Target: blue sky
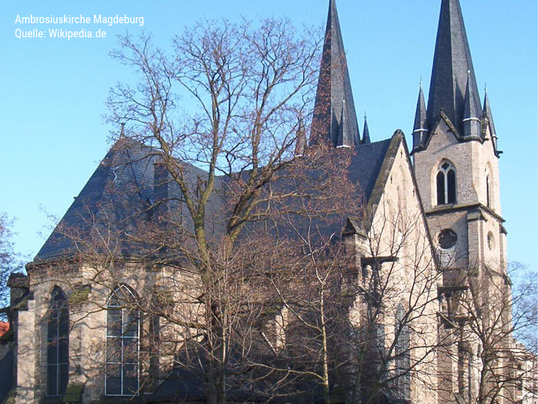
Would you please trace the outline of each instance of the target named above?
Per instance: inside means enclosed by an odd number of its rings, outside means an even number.
[[[14,240],[19,251],[33,258],[50,232],[50,215],[61,216],[78,194],[110,146],[108,138],[111,127],[103,123],[102,115],[106,113],[105,101],[109,90],[117,81],[131,81],[130,71],[110,58],[109,53],[116,45],[116,35],[126,33],[153,32],[157,44],[166,47],[173,35],[201,19],[227,18],[233,20],[244,16],[250,19],[268,16],[289,17],[296,25],[325,26],[328,0],[220,0],[93,1],[23,0],[16,2],[3,2],[0,14],[0,46],[2,50],[0,111],[0,209],[16,219]],[[476,73],[480,88],[487,84],[501,150],[505,151],[500,161],[502,206],[508,232],[508,259],[527,263],[533,271],[537,268],[537,7],[536,0],[461,0]],[[419,83],[421,76],[427,95],[440,5],[440,0],[337,0],[357,111],[361,128],[363,112],[367,112],[372,141],[388,138],[398,127],[410,138]],[[15,25],[16,16],[64,16],[121,15],[144,17],[144,25],[86,26]],[[108,33],[104,39],[16,39],[16,28],[47,30],[53,28],[104,30]]]

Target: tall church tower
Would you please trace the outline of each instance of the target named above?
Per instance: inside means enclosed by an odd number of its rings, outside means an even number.
[[[482,108],[459,0],[442,0],[441,11],[427,109],[423,92],[420,88],[414,125],[412,151],[419,190],[423,201],[433,239],[439,242],[439,248],[445,251],[444,262],[450,269],[458,269],[487,266],[492,271],[504,274],[505,250],[505,234],[501,212],[498,161],[501,153],[497,146],[497,139],[487,93]]]
[[[420,87],[413,132],[413,156],[416,177],[433,241],[436,246],[443,274],[441,318],[452,326],[462,324],[457,308],[460,293],[472,293],[482,313],[484,324],[493,321],[487,313],[492,312],[490,301],[504,298],[509,291],[509,280],[506,273],[506,237],[501,210],[498,160],[501,154],[497,145],[497,137],[487,93],[482,107],[459,0],[442,0],[429,95],[427,105]],[[461,347],[455,339],[451,356],[440,359],[441,373],[447,376],[439,391],[447,392],[443,402],[453,402],[455,394],[469,402],[475,396],[478,386],[473,385],[470,367],[463,364],[465,355],[477,355],[477,348]]]

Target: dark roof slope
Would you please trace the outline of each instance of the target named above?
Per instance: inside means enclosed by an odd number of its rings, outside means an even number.
[[[143,244],[142,238],[133,237],[138,228],[144,229],[144,223],[151,222],[156,215],[152,215],[155,203],[161,197],[163,179],[158,176],[157,164],[159,155],[157,151],[127,138],[122,138],[112,147],[43,246],[34,259],[35,264],[46,261],[74,256],[79,253],[85,253],[89,250],[99,252],[99,248],[115,251],[119,256],[132,257],[147,255],[155,246]],[[358,145],[354,150],[349,167],[349,179],[354,183],[359,184],[360,194],[356,197],[367,203],[373,191],[391,141],[387,140]],[[225,226],[227,204],[224,198],[226,180],[222,177],[217,180],[216,190],[207,207],[207,228],[209,236],[218,238]],[[179,191],[171,182],[165,193],[165,197],[173,197],[174,211],[180,215],[185,228],[190,229],[192,225]],[[190,165],[184,164],[192,177],[192,184],[196,185],[196,177],[204,175],[204,171]],[[342,223],[338,220],[324,229],[335,234],[340,234]],[[107,245],[97,246],[102,238],[110,240]]]
[[[134,243],[129,234],[154,217],[155,201],[163,196],[162,188],[165,187],[164,197],[171,199],[182,214],[187,207],[181,203],[180,191],[165,179],[155,177],[156,172],[155,168],[159,158],[159,152],[128,138],[120,138],[109,151],[44,244],[34,259],[34,263],[59,258],[66,258],[88,249],[97,248],[100,239],[109,237],[118,253],[124,256],[140,254],[145,246]],[[207,213],[211,216],[219,216],[225,204],[216,193],[208,204]],[[204,171],[188,164],[183,164],[192,184],[196,184],[196,178]],[[210,222],[208,230],[211,234],[221,232],[222,224]],[[186,227],[190,226],[187,215],[183,215]],[[106,245],[107,250],[112,245]],[[221,186],[218,180],[217,187]],[[159,181],[158,187],[155,181]]]
[[[353,195],[344,195],[337,192],[334,200],[324,199],[324,204],[329,204],[343,202],[339,198],[344,197],[347,202],[354,206],[348,206],[347,216],[361,217],[364,213],[360,207],[366,208],[374,194],[382,194],[382,189],[375,193],[376,187],[383,188],[385,183],[378,178],[386,178],[380,174],[384,173],[383,166],[390,166],[384,162],[393,155],[389,153],[390,147],[394,140],[394,136],[389,139],[367,144],[359,145],[351,150],[347,149],[337,149],[331,150],[339,161],[349,161],[349,165],[342,171],[329,175],[341,175],[346,173],[354,189],[346,191],[357,193]],[[294,239],[308,234],[336,240],[340,238],[347,219],[342,210],[337,209],[333,211],[326,205],[320,211],[316,211],[315,195],[311,209],[307,211],[302,211],[302,199],[289,198],[282,202],[280,206],[274,202],[271,207],[283,215],[284,220],[279,220],[280,214],[273,215],[268,222],[262,221],[247,227],[251,230],[266,231],[270,229],[280,236]],[[298,194],[303,195],[309,191],[301,187],[313,185],[317,189],[316,181],[320,173],[315,168],[307,175],[313,180],[310,184],[308,179],[297,182],[297,177],[289,180],[285,176],[273,183],[272,188],[275,192],[299,190]],[[266,204],[258,206],[263,212],[267,208]],[[245,232],[247,237],[254,236],[254,233]],[[315,188],[312,193],[317,194]],[[344,186],[345,182],[339,183]]]
[[[352,158],[351,164],[349,168],[349,172],[350,178],[354,183],[358,182],[359,186],[367,202],[370,198],[378,177],[390,144],[392,139],[388,139],[367,144],[359,145],[356,149],[356,153]]]
[[[146,208],[151,199],[153,178],[153,167],[156,157],[150,150],[133,141],[123,137],[111,148],[58,224],[36,256],[34,262],[69,256],[77,253],[81,247],[75,240],[80,239],[89,239],[100,219],[107,218],[107,225],[113,225],[116,229],[104,229],[108,234],[112,230],[120,230],[120,226],[127,228],[128,217],[134,217]],[[130,206],[129,212],[121,208],[127,204]]]
[[[357,147],[355,156],[352,157],[351,164],[349,168],[349,175],[351,180],[356,183],[358,182],[361,190],[364,194],[366,201],[370,200],[371,195],[380,172],[391,141],[391,139],[387,139],[372,143],[360,145]]]

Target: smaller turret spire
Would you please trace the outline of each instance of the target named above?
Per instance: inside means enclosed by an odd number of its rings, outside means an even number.
[[[475,98],[475,93],[472,88],[474,79],[473,79],[471,70],[468,70],[468,76],[466,88],[464,113],[463,126],[464,130],[463,133],[466,138],[480,138],[481,134],[481,121],[479,117],[479,112],[476,107],[478,102]]]
[[[483,110],[483,116],[487,118],[489,125],[490,131],[492,138],[496,140],[497,136],[495,127],[492,115],[491,110],[488,93],[487,92],[487,86],[485,89],[484,103]]]
[[[370,144],[371,142],[370,138],[369,129],[367,121],[367,116],[365,111],[364,118],[364,122],[363,137],[361,143],[362,144]]]
[[[497,135],[491,110],[488,93],[487,92],[487,86],[485,89],[484,103],[482,115],[482,119],[486,119],[489,127],[491,138],[494,148],[496,155],[499,156],[502,152],[498,151],[497,139]]]
[[[344,148],[353,146],[357,144],[354,137],[350,139],[347,138],[348,130],[349,119],[349,115],[346,108],[346,101],[342,100],[342,107],[339,126],[338,127],[338,134],[336,146],[338,148]]]
[[[418,150],[423,147],[426,141],[429,132],[428,128],[427,113],[425,101],[422,84],[422,79],[420,83],[418,100],[417,101],[416,111],[413,129],[413,151]]]

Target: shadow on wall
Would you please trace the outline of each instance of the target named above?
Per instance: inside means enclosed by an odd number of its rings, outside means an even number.
[[[11,349],[6,345],[0,345],[0,403],[3,403],[8,396],[13,386],[13,368],[14,356],[13,349]]]

